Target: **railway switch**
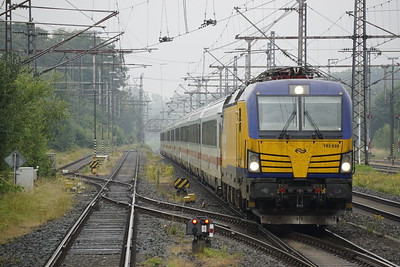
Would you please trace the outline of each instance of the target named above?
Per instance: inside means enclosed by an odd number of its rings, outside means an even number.
[[[210,239],[214,234],[214,223],[209,218],[204,216],[199,216],[201,217],[196,217],[188,221],[186,227],[186,235],[193,235],[194,238],[192,242],[192,249],[193,253],[199,253],[203,252],[205,247],[210,247],[211,243]]]

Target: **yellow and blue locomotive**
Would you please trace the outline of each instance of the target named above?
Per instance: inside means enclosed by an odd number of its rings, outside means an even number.
[[[352,201],[352,110],[350,97],[344,88],[338,82],[310,79],[309,75],[296,75],[292,69],[275,72],[267,81],[255,81],[242,90],[237,90],[227,97],[193,113],[161,133],[161,153],[180,163],[212,187],[227,200],[242,210],[255,213],[263,224],[315,224],[324,225],[336,223],[345,210],[350,210]],[[182,139],[182,134],[188,137]]]

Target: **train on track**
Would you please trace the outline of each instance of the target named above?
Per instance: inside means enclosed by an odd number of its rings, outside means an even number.
[[[345,211],[352,209],[352,174],[354,169],[352,150],[352,106],[350,96],[340,83],[315,78],[316,72],[303,68],[283,68],[264,72],[249,82],[246,87],[236,90],[228,96],[190,113],[161,132],[160,153],[181,165],[211,187],[226,200],[249,214],[255,214],[263,224],[314,224],[323,225],[336,224]]]

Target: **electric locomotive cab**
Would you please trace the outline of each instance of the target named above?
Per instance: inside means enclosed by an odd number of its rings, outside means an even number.
[[[225,127],[222,138],[225,142],[222,149],[228,155],[222,155],[223,166],[225,171],[224,176],[228,188],[237,186],[238,190],[232,189],[239,196],[247,210],[252,210],[260,219],[261,223],[270,224],[335,224],[346,209],[351,209],[352,183],[352,122],[350,97],[340,84],[326,81],[303,79],[290,79],[256,83],[248,86],[236,101],[236,105],[227,106],[224,113]],[[236,136],[236,149],[232,149],[229,141],[233,131]],[[239,126],[232,125],[235,113]],[[230,164],[236,164],[236,170],[232,171]],[[236,127],[236,131],[229,130],[230,125]]]

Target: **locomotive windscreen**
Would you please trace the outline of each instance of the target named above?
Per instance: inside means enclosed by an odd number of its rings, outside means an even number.
[[[302,124],[302,131],[314,131],[313,122],[318,127],[320,131],[341,131],[341,96],[311,96],[302,98],[302,111],[303,117]]]
[[[260,131],[280,131],[286,126],[288,131],[295,131],[299,129],[298,123],[297,114],[298,106],[298,97],[288,96],[258,96],[259,121]]]
[[[259,131],[317,131],[341,131],[342,127],[342,96],[325,96],[303,95],[301,96],[259,96],[258,101]]]

